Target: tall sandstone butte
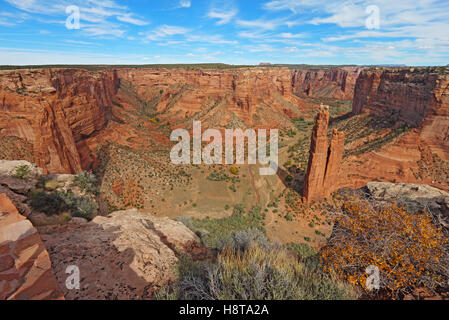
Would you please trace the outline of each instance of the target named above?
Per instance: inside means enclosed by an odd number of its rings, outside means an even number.
[[[334,129],[330,145],[327,137],[328,125],[330,116],[327,105],[321,107],[316,117],[311,139],[308,167],[304,182],[303,196],[306,202],[316,200],[320,200],[329,196],[334,190],[334,185],[338,178],[338,173],[340,164],[343,154],[345,137],[344,133]]]
[[[31,300],[54,299],[65,299],[58,285],[51,263],[49,255],[36,229],[32,226],[31,222],[21,215],[6,194],[0,194],[0,300]]]

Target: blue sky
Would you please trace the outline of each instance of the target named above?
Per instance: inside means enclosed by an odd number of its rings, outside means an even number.
[[[327,1],[323,0],[243,0],[239,1],[203,0],[0,0],[0,65],[9,64],[19,65],[34,64],[129,64],[222,62],[232,64],[256,64],[263,62],[301,64],[380,64],[449,65],[449,0],[396,1],[392,0]],[[79,7],[80,19],[79,29],[67,29],[66,21],[70,15],[65,10],[70,6]]]

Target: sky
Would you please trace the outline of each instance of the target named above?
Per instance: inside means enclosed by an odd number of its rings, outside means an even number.
[[[0,65],[65,64],[155,64],[178,63],[218,63],[254,65],[263,62],[290,64],[355,64],[362,65],[385,64],[427,65],[449,65],[449,0],[424,0],[406,1],[384,0],[356,0],[336,1],[314,0],[210,0],[206,1],[198,0],[0,0]]]

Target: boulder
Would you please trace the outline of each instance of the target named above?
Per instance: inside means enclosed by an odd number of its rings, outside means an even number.
[[[0,187],[1,185],[5,186],[16,193],[25,194],[29,192],[29,190],[33,188],[37,181],[37,178],[42,174],[42,170],[29,162],[22,160],[15,161],[5,160],[0,160]],[[27,165],[30,171],[25,179],[19,179],[14,176],[18,167]]]
[[[0,299],[17,300],[65,299],[56,280],[49,256],[39,235],[29,220],[19,214],[16,208],[6,194],[0,194]]]
[[[415,184],[399,183],[397,184],[385,182],[369,182],[366,187],[368,191],[376,200],[387,201],[395,201],[400,205],[413,212],[420,211],[426,209],[430,210],[433,213],[441,214],[449,218],[449,193],[427,185],[419,184]]]
[[[33,164],[27,161],[23,160],[0,160],[0,176],[12,176],[15,174],[17,167],[25,165],[29,167],[30,171],[29,177],[36,177],[42,175],[42,169],[37,167]]]

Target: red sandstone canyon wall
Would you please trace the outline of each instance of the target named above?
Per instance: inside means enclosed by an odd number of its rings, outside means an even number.
[[[0,71],[0,137],[7,136],[15,136],[30,142],[33,146],[33,157],[36,165],[43,168],[44,172],[61,173],[73,173],[81,170],[81,162],[77,147],[85,138],[99,131],[105,126],[107,118],[107,108],[112,104],[111,100],[117,90],[119,83],[117,75],[114,71],[106,72],[94,72],[85,70],[65,69],[35,69],[26,70]]]
[[[199,117],[208,116],[214,113],[211,106],[223,106],[226,112],[231,111],[241,119],[247,126],[258,126],[254,118],[258,111],[258,107],[264,105],[279,113],[288,115],[291,111],[287,104],[290,103],[295,106],[300,106],[300,100],[292,94],[291,75],[287,68],[239,68],[237,69],[215,70],[157,69],[123,69],[119,71],[119,77],[131,85],[136,92],[139,99],[145,102],[156,102],[155,112],[171,115],[175,121],[195,115]],[[215,117],[214,124],[219,126],[229,120]]]
[[[359,67],[339,67],[337,68],[324,68],[320,69],[316,68],[306,69],[296,69],[292,70],[292,88],[294,93],[300,96],[305,96],[318,98],[322,97],[339,99],[344,100],[353,100],[354,90],[357,77],[363,68]]]
[[[409,130],[390,143],[379,149],[355,156],[346,157],[340,169],[344,177],[338,181],[340,187],[361,187],[369,181],[383,181],[427,184],[445,190],[449,190],[449,75],[446,68],[373,68],[364,70],[357,80],[353,105],[353,114],[362,117],[369,115],[376,115],[388,122],[398,125],[405,124],[409,125]]]
[[[291,126],[289,119],[301,113],[300,101],[292,92],[290,71],[286,68],[246,68],[219,70],[183,69],[123,68],[118,70],[91,71],[79,69],[43,69],[0,71],[0,137],[14,136],[32,144],[34,162],[46,172],[57,173],[74,173],[90,167],[94,158],[91,147],[87,145],[90,137],[101,134],[108,121],[113,118],[123,122],[129,116],[134,117],[144,108],[148,109],[145,116],[155,115],[178,126],[186,126],[189,119],[194,118],[218,127],[230,126]],[[123,115],[124,110],[134,112]],[[117,108],[113,104],[119,104],[121,108]]]
[[[415,68],[403,68],[401,69],[373,69],[363,71],[357,81],[353,104],[353,113],[358,114],[367,111],[379,114],[388,114],[417,128],[419,138],[428,144],[434,152],[444,159],[449,160],[449,74],[443,72],[437,68],[433,69]]]

